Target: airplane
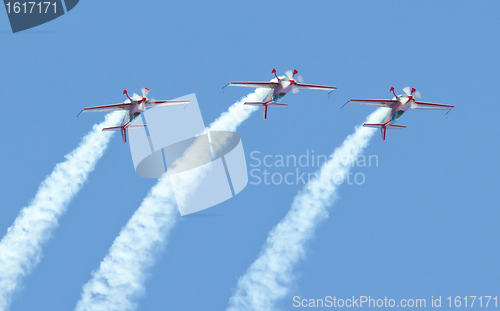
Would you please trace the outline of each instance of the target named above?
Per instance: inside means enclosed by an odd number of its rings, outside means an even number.
[[[123,91],[123,95],[127,95],[127,99],[121,104],[104,105],[93,107],[83,108],[77,116],[77,117],[83,112],[110,111],[123,110],[129,112],[124,116],[121,126],[104,128],[101,131],[120,131],[125,144],[127,141],[127,129],[144,128],[146,125],[132,125],[131,123],[143,112],[148,108],[181,105],[186,105],[191,101],[187,100],[167,100],[157,101],[153,99],[149,99],[146,97],[149,92],[149,88],[142,88],[142,96],[136,94],[134,93],[130,98],[126,89]]]
[[[262,107],[263,119],[267,119],[267,111],[268,107],[285,107],[289,105],[280,102],[283,97],[290,91],[294,94],[298,93],[300,89],[311,89],[326,90],[331,92],[336,89],[336,87],[324,86],[312,84],[304,84],[302,76],[295,77],[299,70],[289,70],[285,72],[285,77],[280,79],[276,73],[276,69],[273,69],[272,72],[278,81],[276,82],[231,82],[224,86],[223,89],[228,86],[252,87],[259,88],[270,88],[269,92],[263,100],[262,102],[245,102],[246,105],[261,105]]]
[[[447,113],[455,106],[416,101],[415,98],[421,98],[421,93],[414,88],[410,89],[409,86],[402,88],[405,94],[397,96],[394,91],[394,87],[391,87],[390,92],[394,93],[394,98],[390,100],[353,99],[350,99],[347,103],[342,106],[342,108],[349,103],[354,104],[373,106],[391,108],[382,123],[367,123],[363,124],[364,127],[379,128],[381,129],[382,140],[385,141],[386,133],[386,129],[404,129],[406,126],[394,124],[394,122],[398,121],[408,109],[424,109],[445,110],[449,110]]]

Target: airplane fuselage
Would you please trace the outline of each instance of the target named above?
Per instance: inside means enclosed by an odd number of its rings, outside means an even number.
[[[264,88],[268,89],[267,94],[261,99],[257,101],[245,102],[242,104],[247,105],[261,106],[264,120],[267,118],[268,107],[285,107],[289,105],[282,103],[282,99],[291,91],[295,94],[299,92],[300,89],[310,89],[314,90],[316,89],[332,91],[336,89],[336,87],[322,86],[324,85],[307,84],[303,83],[303,79],[302,76],[295,76],[299,72],[296,70],[292,70],[285,72],[285,76],[279,78],[276,73],[276,69],[272,69],[272,74],[274,74],[276,79],[274,79],[269,82],[229,82],[226,86],[230,85],[235,86],[251,87]]]
[[[287,93],[291,90],[292,90],[292,86],[291,84],[285,88],[280,84],[274,88],[270,90],[263,102],[268,102],[268,101],[276,103],[279,103]]]
[[[128,112],[124,117],[122,121],[122,126],[126,124],[126,127],[140,115],[145,109],[145,102],[144,101],[144,105],[141,105],[143,101],[142,99],[140,100],[133,100],[130,104],[128,111]]]
[[[410,98],[406,95],[402,95],[396,98],[397,102],[393,104],[393,105],[390,109],[390,110],[384,119],[383,123],[390,122],[391,124],[396,122],[402,117],[403,113],[407,111],[411,106],[412,102],[414,103],[414,97]]]

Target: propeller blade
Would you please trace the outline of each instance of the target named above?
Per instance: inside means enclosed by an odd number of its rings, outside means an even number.
[[[145,102],[141,102],[141,104],[139,104],[138,110],[143,111],[147,108],[146,107]]]
[[[281,85],[283,88],[287,88],[291,83],[292,82],[288,81],[283,80],[282,82],[281,80]]]
[[[142,88],[141,91],[142,89],[142,93],[143,97],[146,97],[149,92],[149,88]]]
[[[403,88],[404,93],[407,95],[411,95],[411,88],[408,86],[407,86]]]
[[[300,91],[298,87],[294,85],[292,88],[292,93],[295,94],[299,93]]]
[[[302,75],[298,75],[300,76],[295,77],[295,80],[300,83],[304,82],[303,76]]]
[[[420,92],[418,90],[414,92],[413,96],[416,98],[421,98],[422,97]]]
[[[293,76],[293,71],[291,70],[287,70],[285,73],[286,76],[291,79]]]

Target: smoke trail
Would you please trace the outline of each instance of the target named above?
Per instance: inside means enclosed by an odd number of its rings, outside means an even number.
[[[143,201],[140,206],[114,241],[107,255],[102,261],[98,270],[92,273],[92,279],[84,285],[82,295],[75,309],[79,311],[88,310],[94,311],[115,310],[133,310],[137,307],[135,301],[145,290],[144,285],[148,269],[154,264],[156,251],[164,247],[169,234],[179,218],[172,216],[178,214],[175,196],[167,178],[158,181]],[[269,90],[259,88],[234,104],[216,120],[211,124],[207,130],[222,130],[235,131],[238,126],[252,114],[259,107],[242,105],[247,101],[260,101]]]
[[[88,175],[95,167],[97,161],[101,158],[112,136],[112,132],[101,132],[102,127],[116,126],[122,116],[122,112],[116,112],[106,115],[105,121],[98,125],[94,125],[93,130],[84,136],[79,146],[65,157],[65,161],[56,165],[52,173],[41,183],[36,195],[30,204],[21,210],[13,225],[8,229],[6,234],[0,242],[0,310],[6,310],[10,304],[12,294],[19,288],[22,277],[30,273],[40,260],[42,255],[42,245],[50,238],[51,232],[58,226],[58,219],[66,210],[69,203],[78,192],[87,179]]]
[[[337,198],[336,193],[339,183],[333,181],[335,176],[345,177],[349,172],[352,161],[360,155],[374,133],[375,129],[363,127],[357,127],[354,133],[348,136],[340,147],[336,148],[329,161],[324,163],[318,173],[318,178],[310,181],[295,197],[290,210],[285,217],[276,227],[272,229],[256,261],[249,267],[244,276],[238,280],[237,287],[229,302],[228,310],[273,310],[276,301],[282,298],[287,294],[289,286],[293,279],[293,269],[298,260],[304,257],[305,252],[304,245],[313,235],[316,225],[322,220],[328,217],[327,209]],[[368,117],[366,122],[371,123],[379,122],[386,113],[386,108],[379,108]]]

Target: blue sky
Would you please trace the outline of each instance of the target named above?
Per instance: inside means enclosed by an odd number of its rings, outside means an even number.
[[[3,167],[0,182],[0,231],[4,234],[22,208],[30,202],[42,180],[104,115],[97,113],[75,117],[82,107],[121,102],[123,88],[136,92],[146,85],[151,89],[150,97],[169,99],[195,92],[207,125],[251,89],[221,88],[230,81],[269,81],[272,67],[282,74],[287,69],[298,69],[307,82],[339,87],[329,98],[325,92],[305,91],[283,98],[288,108],[270,110],[266,122],[258,111],[238,129],[250,165],[250,152],[259,150],[262,155],[301,155],[311,149],[317,154],[330,154],[373,109],[355,106],[339,109],[350,98],[390,98],[389,87],[418,87],[425,101],[457,106],[447,117],[440,111],[410,111],[399,122],[408,127],[403,131],[389,131],[385,142],[376,134],[364,154],[378,156],[378,167],[352,169],[365,175],[365,184],[340,187],[340,199],[331,209],[330,217],[319,225],[313,241],[307,245],[307,257],[296,266],[297,280],[289,295],[277,305],[284,310],[292,309],[292,297],[321,298],[327,295],[346,297],[357,295],[400,298],[428,298],[432,296],[499,295],[498,242],[498,152],[496,95],[498,86],[500,34],[497,2],[449,1],[329,1],[232,2],[180,1],[123,1],[119,4],[90,0],[80,2],[71,12],[49,23],[22,33],[11,35],[6,12],[0,20],[2,51],[0,85],[4,99],[1,142]],[[138,300],[139,310],[224,310],[238,279],[256,258],[270,230],[283,218],[301,185],[249,185],[237,197],[197,214],[183,218],[173,231],[146,284],[146,294]],[[10,310],[72,310],[80,297],[82,285],[87,282],[119,232],[156,181],[140,178],[134,171],[128,146],[116,134],[108,149],[44,247],[42,262],[23,282],[24,289],[16,295]],[[272,172],[289,172],[296,168],[268,168]]]

